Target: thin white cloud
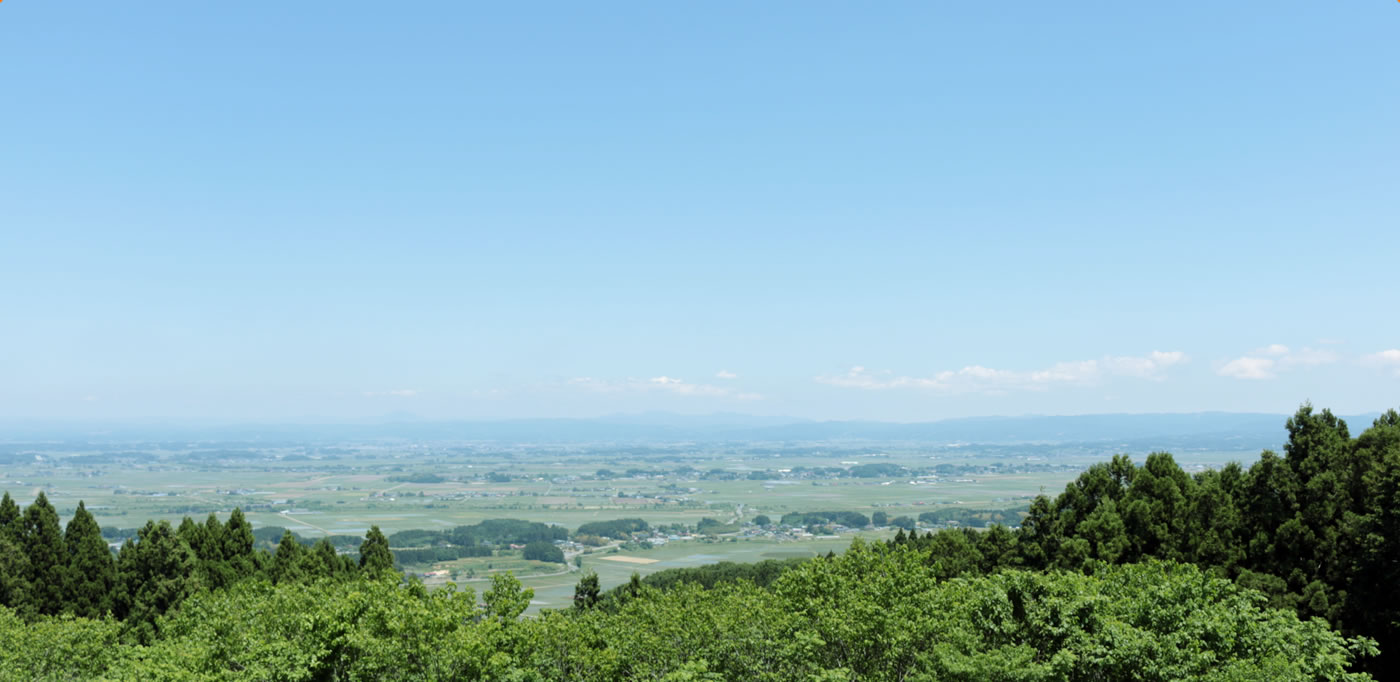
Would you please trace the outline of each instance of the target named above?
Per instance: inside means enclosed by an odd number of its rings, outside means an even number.
[[[699,397],[724,398],[740,400],[758,400],[762,398],[759,394],[741,391],[728,387],[691,383],[679,378],[662,375],[646,379],[628,379],[619,381],[582,377],[570,379],[567,383],[572,386],[599,393],[664,393],[682,396]]]
[[[723,369],[716,373],[716,378],[730,380],[738,378],[738,376],[736,373]]]
[[[1336,363],[1339,359],[1338,354],[1332,351],[1305,347],[1300,350],[1287,354],[1284,359],[1285,364],[1292,366],[1316,366]]]
[[[1229,361],[1217,370],[1217,374],[1238,379],[1259,380],[1275,378],[1279,372],[1299,367],[1310,367],[1336,363],[1340,358],[1337,353],[1329,350],[1304,347],[1298,350],[1294,350],[1282,344],[1271,344]]]
[[[1389,368],[1393,369],[1395,376],[1400,377],[1400,349],[1389,349],[1364,356],[1362,359],[1363,364],[1370,366]]]
[[[1271,358],[1244,356],[1228,362],[1217,371],[1218,375],[1241,379],[1262,380],[1276,377],[1274,370],[1277,361]]]
[[[947,370],[925,377],[895,375],[890,372],[872,372],[859,365],[841,375],[815,377],[817,382],[840,387],[873,390],[909,388],[930,390],[950,394],[984,393],[997,394],[1013,391],[1044,390],[1060,385],[1094,385],[1109,377],[1119,376],[1159,381],[1165,378],[1164,371],[1173,366],[1187,362],[1189,357],[1178,351],[1165,352],[1155,351],[1143,356],[1106,356],[1100,359],[1057,363],[1044,369],[1029,371],[998,369],[977,365],[969,365],[957,370]]]
[[[403,398],[414,397],[420,392],[415,389],[394,389],[383,391],[365,391],[361,394],[366,397],[390,397]]]
[[[1365,360],[1370,363],[1388,365],[1400,365],[1400,349],[1389,349],[1365,356]]]
[[[1154,351],[1145,356],[1112,356],[1104,358],[1103,362],[1110,369],[1112,374],[1126,376],[1159,380],[1163,378],[1161,372],[1168,368],[1187,362],[1188,358],[1185,353],[1178,351],[1163,352],[1159,351]]]

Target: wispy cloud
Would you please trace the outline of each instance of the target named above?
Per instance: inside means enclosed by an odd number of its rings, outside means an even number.
[[[692,383],[682,379],[663,375],[646,379],[607,380],[588,377],[578,377],[567,381],[570,386],[601,393],[663,393],[683,396],[721,398],[741,400],[758,400],[763,397],[757,393],[745,392],[729,387]]]
[[[716,373],[716,378],[730,380],[738,378],[738,376],[736,373],[723,369]]]
[[[1244,356],[1230,361],[1216,371],[1220,375],[1240,379],[1250,379],[1254,380],[1271,379],[1276,376],[1275,371],[1276,362],[1273,358],[1249,356]]]
[[[1275,378],[1280,372],[1299,367],[1317,366],[1335,363],[1341,358],[1338,354],[1330,350],[1305,347],[1295,350],[1281,344],[1272,344],[1255,350],[1226,363],[1217,370],[1217,374],[1238,379],[1259,380]]]
[[[1027,390],[1045,390],[1058,385],[1093,385],[1108,377],[1119,376],[1159,381],[1165,379],[1165,369],[1188,361],[1188,357],[1180,351],[1154,351],[1144,356],[1106,356],[1100,359],[1057,363],[1043,369],[1027,371],[990,368],[979,365],[969,365],[957,370],[948,370],[924,377],[897,375],[888,371],[873,372],[862,366],[855,366],[843,375],[815,377],[817,382],[840,387],[873,390],[908,388],[930,390],[949,394],[988,393],[993,394]]]
[[[1395,376],[1400,377],[1400,349],[1389,349],[1364,356],[1362,359],[1363,364],[1376,367],[1391,368],[1394,372]]]
[[[388,397],[405,398],[417,396],[419,391],[415,389],[392,389],[394,390],[376,391],[365,391],[361,394],[366,397]]]

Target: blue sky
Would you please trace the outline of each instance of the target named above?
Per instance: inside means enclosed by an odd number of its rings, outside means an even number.
[[[586,3],[140,2],[7,0],[0,10],[0,416],[92,418],[155,416],[279,419],[412,413],[428,417],[578,416],[644,410],[915,420],[975,415],[1224,410],[1287,412],[1304,400],[1356,413],[1400,405],[1400,274],[1400,6],[1393,2],[1081,3]]]

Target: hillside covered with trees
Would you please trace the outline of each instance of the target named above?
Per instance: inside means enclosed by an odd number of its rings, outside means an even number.
[[[43,495],[22,512],[7,495],[0,503],[0,674],[4,679],[457,680],[1332,680],[1394,679],[1400,602],[1400,414],[1390,410],[1355,438],[1335,415],[1305,406],[1288,420],[1285,453],[1265,452],[1254,465],[1188,474],[1163,452],[1138,465],[1121,456],[1090,468],[1056,498],[1038,497],[1018,528],[956,529],[873,544],[857,542],[842,556],[658,574],[600,595],[595,578],[581,580],[574,608],[521,620],[532,594],[509,575],[497,575],[484,594],[452,588],[432,592],[393,573],[389,539],[373,528],[353,561],[326,542],[307,549],[287,532],[273,553],[255,549],[248,523],[237,512],[226,522],[149,523],[112,558],[91,515],[81,505],[65,530]]]

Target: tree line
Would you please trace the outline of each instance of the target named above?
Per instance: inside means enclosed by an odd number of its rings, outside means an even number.
[[[1390,409],[1354,438],[1345,422],[1328,411],[1305,405],[1286,421],[1288,439],[1282,455],[1267,450],[1248,469],[1234,462],[1220,469],[1187,474],[1168,453],[1153,453],[1140,465],[1121,455],[1090,467],[1055,498],[1041,495],[1032,502],[1016,530],[995,522],[985,531],[963,528],[907,535],[902,528],[889,544],[920,553],[932,574],[940,580],[989,575],[1008,569],[1094,573],[1108,566],[1159,560],[1193,564],[1210,575],[1229,580],[1262,596],[1270,607],[1287,609],[1304,619],[1318,617],[1349,636],[1363,636],[1378,642],[1382,656],[1361,663],[1384,680],[1400,672],[1400,496],[1400,414]],[[740,573],[726,569],[697,581],[712,586]],[[803,522],[830,514],[785,515],[783,523]],[[659,574],[647,577],[661,586],[673,582]],[[955,520],[933,511],[926,520]]]
[[[1190,565],[1155,561],[1102,568],[1092,573],[1006,570],[991,575],[939,580],[919,549],[905,545],[881,546],[855,542],[844,555],[803,562],[779,575],[766,589],[747,581],[723,583],[709,591],[689,582],[664,591],[633,582],[627,597],[604,608],[567,609],[521,619],[534,593],[507,574],[498,574],[484,593],[452,587],[432,591],[391,577],[292,584],[247,579],[230,589],[200,592],[162,618],[154,638],[143,643],[123,643],[120,623],[109,619],[45,618],[31,624],[0,607],[0,675],[6,679],[428,681],[467,680],[719,682],[725,680],[836,682],[1019,680],[1028,682],[1297,680],[1361,682],[1372,677],[1346,671],[1353,659],[1374,649],[1368,641],[1342,637],[1319,619],[1303,620],[1289,610],[1267,608],[1257,593]]]
[[[256,548],[253,530],[239,508],[223,524],[212,514],[201,524],[186,516],[177,529],[167,521],[149,521],[113,555],[96,521],[81,501],[66,527],[61,527],[57,512],[42,491],[22,512],[7,491],[0,500],[0,604],[25,622],[58,615],[99,619],[109,614],[121,624],[122,634],[136,641],[151,641],[159,618],[199,591],[223,589],[250,579],[263,579],[273,584],[304,583],[318,579],[349,580],[363,573],[391,572],[395,563],[384,535],[374,526],[367,534],[357,557],[339,554],[326,538],[308,548],[286,529],[274,552]]]
[[[913,537],[896,535],[895,543],[908,543],[927,552],[927,559],[939,578],[987,574],[1003,568],[1091,571],[1100,564],[1128,564],[1151,558],[1190,563],[1266,595],[1270,606],[1292,609],[1302,618],[1320,617],[1344,633],[1373,638],[1385,655],[1364,664],[1388,678],[1400,667],[1400,500],[1400,414],[1390,409],[1354,438],[1345,422],[1330,412],[1304,405],[1286,423],[1288,438],[1282,455],[1267,450],[1247,469],[1234,462],[1220,469],[1187,474],[1168,453],[1152,453],[1140,467],[1123,455],[1091,467],[1054,499],[1042,495],[1033,501],[1017,532],[995,524],[986,532],[950,530]]]
[[[1267,450],[1247,469],[1235,463],[1189,475],[1166,453],[1151,454],[1140,467],[1122,455],[1088,469],[1054,499],[1042,496],[1034,500],[1017,533],[995,525],[987,532],[945,531],[914,538],[896,538],[925,550],[939,577],[989,573],[1004,567],[1090,571],[1100,564],[1131,564],[1151,558],[1190,563],[1266,595],[1269,605],[1294,610],[1300,617],[1319,617],[1344,633],[1374,638],[1387,655],[1368,664],[1392,674],[1400,662],[1400,509],[1400,414],[1390,409],[1358,436],[1351,437],[1347,423],[1330,412],[1305,405],[1287,421],[1288,439],[1282,455]]]

